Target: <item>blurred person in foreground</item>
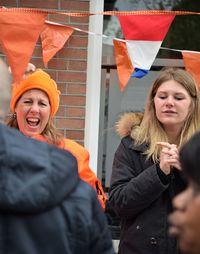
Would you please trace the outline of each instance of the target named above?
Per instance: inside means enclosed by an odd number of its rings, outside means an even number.
[[[105,217],[97,198],[95,191],[86,183],[79,178],[77,170],[77,162],[74,156],[70,153],[64,150],[59,149],[54,146],[28,138],[19,132],[0,123],[0,218],[1,222],[0,247],[0,253],[31,254],[73,254],[77,253],[92,254],[102,253],[107,254],[113,253],[112,241],[107,226]],[[10,82],[7,65],[0,59],[0,101],[1,109],[0,114],[2,121],[6,115],[10,98]]]
[[[179,245],[184,254],[200,254],[200,191],[200,132],[197,132],[185,145],[180,152],[180,160],[182,168],[183,173],[188,181],[188,185],[187,189],[175,197],[173,201],[173,205],[175,210],[169,217],[169,221],[171,224],[169,231],[170,235],[177,237]]]

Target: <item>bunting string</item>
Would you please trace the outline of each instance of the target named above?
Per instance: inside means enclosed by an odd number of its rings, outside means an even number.
[[[198,70],[200,69],[200,52],[196,51],[184,50],[161,47],[163,41],[174,18],[178,15],[200,15],[200,12],[182,11],[154,10],[124,11],[109,11],[93,13],[87,12],[73,12],[53,11],[29,8],[6,8],[2,6],[0,9],[0,42],[6,55],[13,74],[14,82],[20,81],[33,52],[36,43],[39,37],[41,38],[43,52],[43,60],[46,67],[48,61],[61,49],[73,33],[73,31],[79,31],[90,35],[102,37],[113,41],[117,68],[120,84],[120,91],[124,90],[130,77],[142,78],[143,76],[147,75],[155,59],[159,49],[174,51],[182,53],[186,69],[193,73],[200,85],[200,75]],[[125,39],[117,38],[104,34],[96,33],[78,28],[73,26],[46,21],[48,14],[55,14],[76,17],[88,17],[94,15],[104,15],[117,16]],[[20,65],[16,64],[20,61]]]
[[[120,16],[139,15],[186,15],[200,15],[200,12],[184,11],[180,11],[160,10],[147,10],[127,11],[109,11],[92,13],[88,12],[67,12],[59,11],[43,10],[35,8],[9,8],[2,6],[0,8],[0,12],[19,12],[24,13],[29,12],[51,14],[57,14],[71,16],[84,17],[94,15],[116,16]]]
[[[59,25],[65,27],[73,28],[74,30],[88,34],[95,36],[101,36],[103,38],[114,40],[120,41],[123,42],[127,42],[127,40],[121,38],[117,38],[112,36],[109,36],[104,34],[96,33],[89,31],[85,30],[72,26],[70,26],[54,22],[50,21],[45,21],[46,24],[50,24]],[[189,52],[200,53],[199,51],[193,51],[185,49],[185,50],[178,49],[174,49],[165,47],[160,47],[160,49],[165,50],[177,52],[181,52],[185,51]]]

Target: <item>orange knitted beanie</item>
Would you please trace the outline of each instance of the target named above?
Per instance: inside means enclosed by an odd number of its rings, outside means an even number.
[[[37,70],[33,73],[29,75],[28,76],[25,80],[23,80],[18,84],[13,84],[11,102],[10,101],[10,106],[11,112],[14,112],[15,108],[17,102],[23,94],[25,92],[32,89],[39,89],[43,91],[48,95],[51,107],[51,115],[53,116],[55,115],[57,111],[59,106],[60,92],[57,88],[57,84],[55,82],[47,73],[42,70],[38,69],[40,70]]]

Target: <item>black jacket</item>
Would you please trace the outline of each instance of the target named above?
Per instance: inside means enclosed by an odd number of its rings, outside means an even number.
[[[41,142],[30,139],[25,137],[16,130],[0,125],[0,253],[5,254],[52,254],[91,253],[95,254],[102,253],[108,254],[113,253],[111,237],[107,227],[106,221],[95,192],[88,184],[80,180],[78,176],[76,160],[71,154],[67,152]]]
[[[146,160],[146,156],[142,154],[147,148],[145,144],[136,147],[133,140],[129,135],[128,137],[123,138],[115,154],[112,173],[110,191],[110,197],[109,201],[119,216],[121,221],[121,231],[119,253],[128,254],[173,254],[178,253],[176,241],[168,236],[168,228],[167,217],[172,209],[171,201],[175,194],[181,191],[185,186],[185,185],[178,172],[175,168],[169,178],[162,178],[159,166],[155,164],[150,160]]]

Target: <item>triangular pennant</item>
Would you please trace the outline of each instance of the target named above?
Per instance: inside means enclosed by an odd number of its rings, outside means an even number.
[[[186,70],[192,74],[196,81],[199,88],[200,90],[200,52],[183,51],[181,52],[183,57],[184,63]]]
[[[125,88],[126,87],[128,80],[129,82],[130,77],[134,70],[126,47],[126,43],[122,41],[117,40],[113,40],[114,46],[116,63],[117,67],[118,75],[120,83],[120,87],[121,93]]]
[[[60,49],[61,49],[72,34],[74,30],[73,28],[66,26],[54,23],[46,22],[44,26],[44,28],[41,34],[40,35],[42,43],[43,53],[43,61],[45,65],[46,67],[48,62]]]
[[[151,67],[155,59],[164,38],[175,16],[174,14],[159,14],[155,15],[146,13],[148,14],[140,15],[120,15],[118,16],[121,26],[124,35],[126,40],[127,48],[132,64],[137,73],[132,76],[138,77],[142,77],[147,74]]]
[[[32,12],[25,11],[27,12],[20,11],[14,10],[16,11],[5,11],[8,9],[1,9],[0,14],[0,41],[2,45],[4,52],[7,57],[8,62],[11,68],[12,73],[14,82],[19,82],[21,79],[25,71],[32,54],[40,33],[45,21],[47,14],[40,12],[42,13],[31,11]]]

